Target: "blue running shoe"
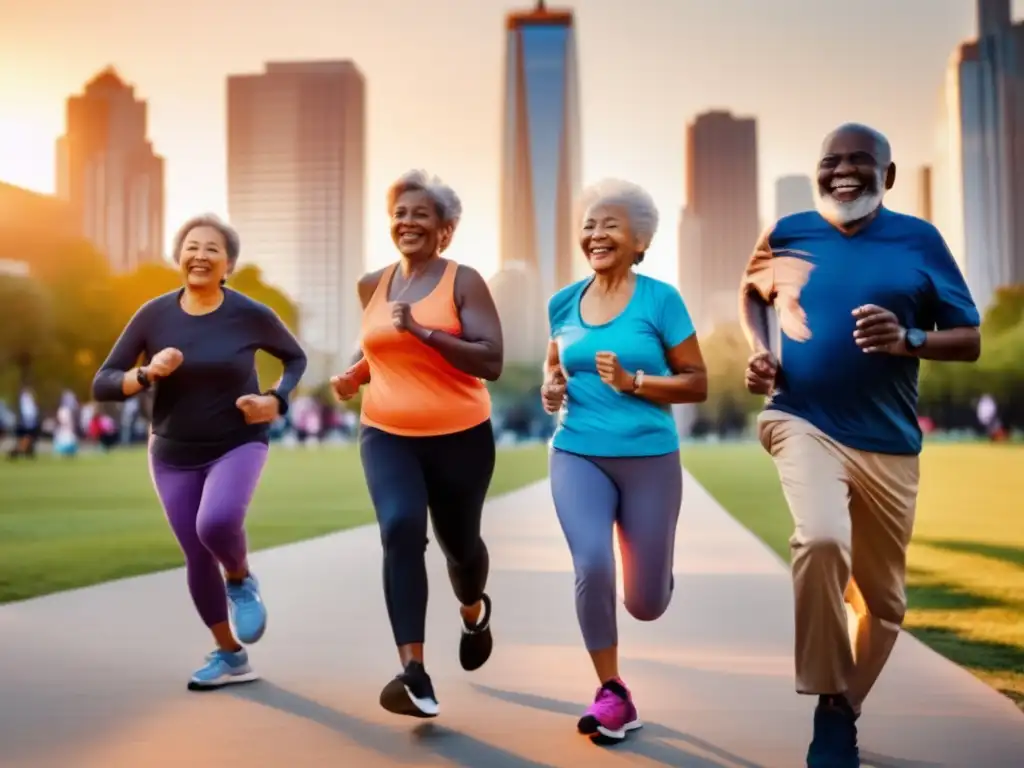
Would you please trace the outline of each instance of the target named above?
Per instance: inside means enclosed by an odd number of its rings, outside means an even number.
[[[260,594],[258,581],[251,574],[239,583],[228,583],[226,586],[229,605],[230,618],[239,642],[247,645],[256,643],[264,634],[267,621],[267,612]]]
[[[208,690],[228,685],[256,681],[258,677],[249,664],[247,653],[243,648],[236,652],[217,650],[209,654],[206,658],[207,663],[193,674],[188,684],[189,690]]]

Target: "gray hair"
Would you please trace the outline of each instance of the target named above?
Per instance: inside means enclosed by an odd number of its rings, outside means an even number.
[[[875,160],[880,168],[884,170],[892,163],[892,152],[890,143],[887,137],[879,131],[867,125],[852,122],[841,125],[826,136],[822,144],[821,155],[823,156],[827,153],[829,145],[834,137],[842,133],[856,133],[869,138],[874,142],[876,154]]]
[[[462,216],[462,203],[456,192],[439,178],[421,170],[410,170],[398,178],[389,188],[387,194],[388,213],[392,213],[400,196],[406,192],[419,191],[425,192],[433,201],[438,216],[443,224],[450,226],[454,231]]]
[[[209,213],[192,217],[182,225],[175,236],[174,243],[173,258],[175,262],[179,261],[182,248],[186,239],[191,231],[199,227],[210,227],[218,231],[222,236],[228,261],[231,268],[235,266],[240,254],[240,238],[237,231],[215,214]]]
[[[630,228],[646,252],[657,231],[659,220],[659,214],[653,199],[649,193],[637,184],[619,179],[605,179],[587,188],[581,198],[581,216],[585,217],[588,211],[597,206],[607,206],[611,205],[624,207],[628,214]],[[643,251],[637,255],[636,263],[640,263],[644,257]]]

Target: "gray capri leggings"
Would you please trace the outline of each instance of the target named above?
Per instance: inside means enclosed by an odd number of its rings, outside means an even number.
[[[587,649],[594,652],[617,645],[616,598],[616,568],[612,536],[617,525],[624,578],[624,604],[631,615],[644,622],[658,619],[668,607],[674,586],[673,569],[675,535],[682,498],[682,472],[679,452],[649,457],[587,457],[554,449],[550,458],[550,479],[557,515],[570,549],[575,569],[577,615]]]

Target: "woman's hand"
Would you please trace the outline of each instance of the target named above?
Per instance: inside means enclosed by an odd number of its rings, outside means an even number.
[[[144,368],[149,379],[154,380],[168,377],[180,366],[183,361],[183,355],[181,351],[173,347],[169,347],[161,350],[154,355],[150,361]]]
[[[541,388],[542,403],[545,411],[549,414],[556,414],[561,408],[565,398],[567,382],[561,369],[557,368],[552,371],[546,379]]]
[[[344,402],[350,400],[357,395],[362,383],[352,368],[341,374],[333,376],[330,380],[330,384],[334,395],[339,402]]]
[[[236,405],[243,413],[247,424],[259,424],[271,422],[280,415],[280,405],[277,398],[272,395],[258,395],[253,394],[242,396],[236,401]]]
[[[595,359],[597,370],[601,380],[617,391],[623,393],[632,393],[635,389],[634,375],[624,370],[614,352],[598,352]]]

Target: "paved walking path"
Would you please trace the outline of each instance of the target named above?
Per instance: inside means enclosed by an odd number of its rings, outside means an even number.
[[[668,613],[659,623],[639,624],[620,611],[624,672],[648,726],[628,742],[613,749],[596,748],[574,733],[575,720],[595,687],[574,619],[572,568],[543,483],[490,503],[484,525],[492,555],[496,653],[486,668],[470,676],[457,666],[458,614],[436,545],[429,547],[432,595],[428,631],[428,662],[441,700],[442,716],[429,724],[397,718],[377,707],[379,689],[397,670],[380,587],[380,548],[375,527],[368,527],[254,555],[272,617],[267,635],[251,654],[265,681],[230,691],[187,693],[184,680],[207,650],[207,639],[192,610],[180,570],[0,607],[0,766],[14,767],[99,768],[334,766],[460,766],[471,768],[678,766],[685,768],[797,768],[802,764],[813,702],[792,693],[791,589],[784,566],[688,477],[677,559],[677,593]],[[876,768],[1007,768],[1024,765],[1024,715],[973,677],[904,635],[861,721],[863,751]]]

